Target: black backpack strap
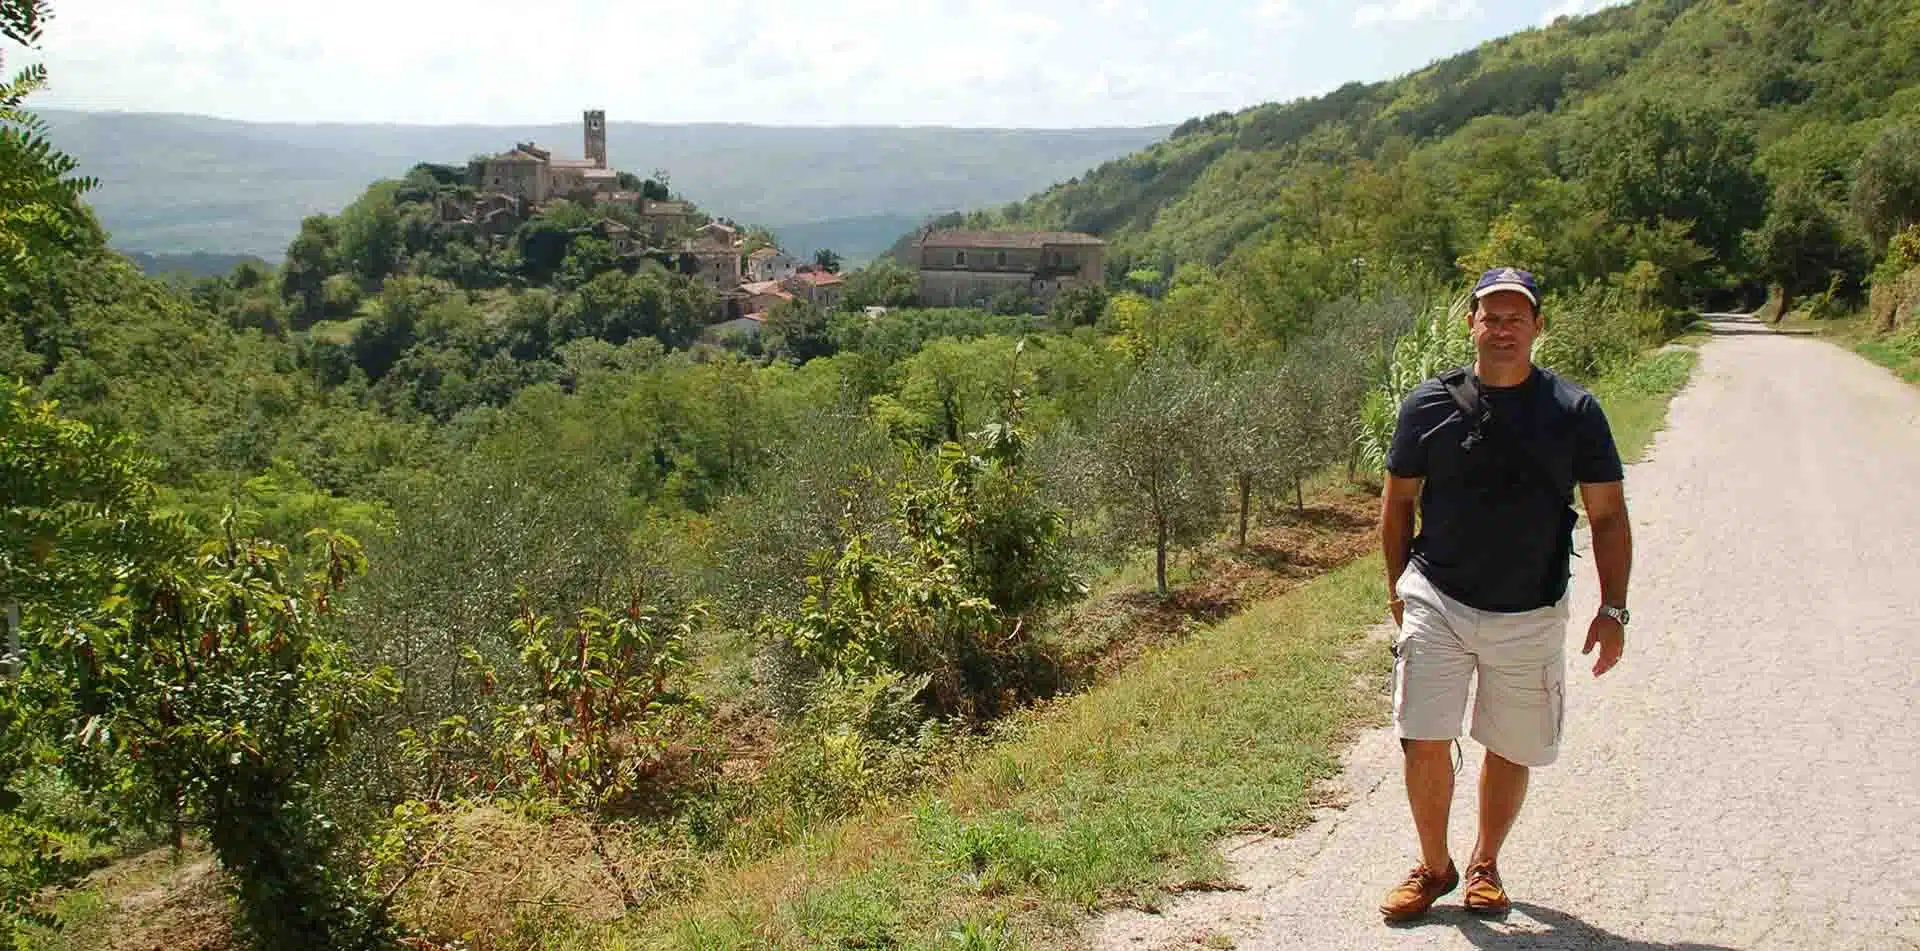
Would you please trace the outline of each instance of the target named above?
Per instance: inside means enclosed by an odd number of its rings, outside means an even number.
[[[1459,411],[1463,421],[1469,428],[1469,434],[1462,443],[1463,448],[1470,451],[1481,438],[1485,420],[1483,416],[1483,401],[1470,367],[1459,367],[1441,374],[1437,379],[1446,390]]]

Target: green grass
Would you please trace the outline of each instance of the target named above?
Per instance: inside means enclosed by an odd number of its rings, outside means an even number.
[[[949,782],[833,828],[715,882],[683,912],[639,932],[602,934],[602,946],[701,949],[752,947],[1014,948],[1062,937],[1085,913],[1118,903],[1152,906],[1173,884],[1217,880],[1223,873],[1214,844],[1236,830],[1294,828],[1308,817],[1307,792],[1313,780],[1336,772],[1340,750],[1356,725],[1381,717],[1385,651],[1372,649],[1362,633],[1379,615],[1385,592],[1379,559],[1365,558],[1174,646],[1151,652],[1114,680],[1084,695],[1016,717],[1006,738]]]
[[[1630,364],[1590,383],[1589,387],[1605,411],[1622,459],[1630,464],[1642,460],[1656,433],[1664,428],[1670,399],[1685,386],[1698,359],[1697,350],[1675,348],[1644,353]]]
[[[1920,385],[1920,326],[1910,326],[1891,332],[1878,330],[1865,311],[1846,317],[1811,321],[1794,314],[1778,325],[1784,329],[1812,330],[1831,342],[1849,349],[1886,368],[1908,383]]]
[[[1902,333],[1886,334],[1870,339],[1853,342],[1852,347],[1856,352],[1888,369],[1908,383],[1920,385],[1920,329],[1912,329]]]

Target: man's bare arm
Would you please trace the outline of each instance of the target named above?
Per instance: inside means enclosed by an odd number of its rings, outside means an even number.
[[[1389,475],[1384,489],[1380,526],[1381,543],[1386,567],[1389,593],[1397,592],[1397,584],[1407,565],[1414,535],[1417,506],[1423,478],[1403,478]],[[1395,611],[1396,624],[1400,619],[1398,611]]]
[[[1622,482],[1581,484],[1582,499],[1590,526],[1595,565],[1601,590],[1602,604],[1626,608],[1632,561],[1632,541],[1631,530]]]

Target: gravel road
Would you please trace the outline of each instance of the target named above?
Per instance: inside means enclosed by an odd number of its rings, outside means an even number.
[[[1623,665],[1596,681],[1578,650],[1598,599],[1590,557],[1576,561],[1566,740],[1559,765],[1535,773],[1529,800],[1500,863],[1516,910],[1502,922],[1466,916],[1456,889],[1422,923],[1387,927],[1375,907],[1418,858],[1391,733],[1369,730],[1349,752],[1336,808],[1322,809],[1311,829],[1289,838],[1224,843],[1242,890],[1180,897],[1161,916],[1122,911],[1091,923],[1088,938],[1097,949],[1223,948],[1280,949],[1512,948],[1657,951],[1733,949],[1920,949],[1920,392],[1849,352],[1813,339],[1775,334],[1753,321],[1722,319],[1646,462],[1628,469],[1627,489],[1636,537],[1631,626]],[[1480,748],[1463,739],[1468,762],[1457,784],[1451,842],[1462,869],[1471,847]]]

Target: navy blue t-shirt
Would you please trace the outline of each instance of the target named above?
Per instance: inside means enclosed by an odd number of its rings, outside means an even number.
[[[1623,466],[1602,408],[1589,391],[1537,366],[1522,385],[1507,388],[1479,387],[1491,417],[1482,424],[1480,438],[1462,448],[1472,426],[1438,378],[1416,386],[1403,403],[1387,461],[1388,472],[1399,477],[1425,479],[1420,498],[1420,529],[1412,544],[1412,560],[1440,591],[1469,606],[1493,612],[1519,612],[1554,605],[1565,592],[1569,573],[1572,494],[1576,483],[1609,483],[1623,479]]]

